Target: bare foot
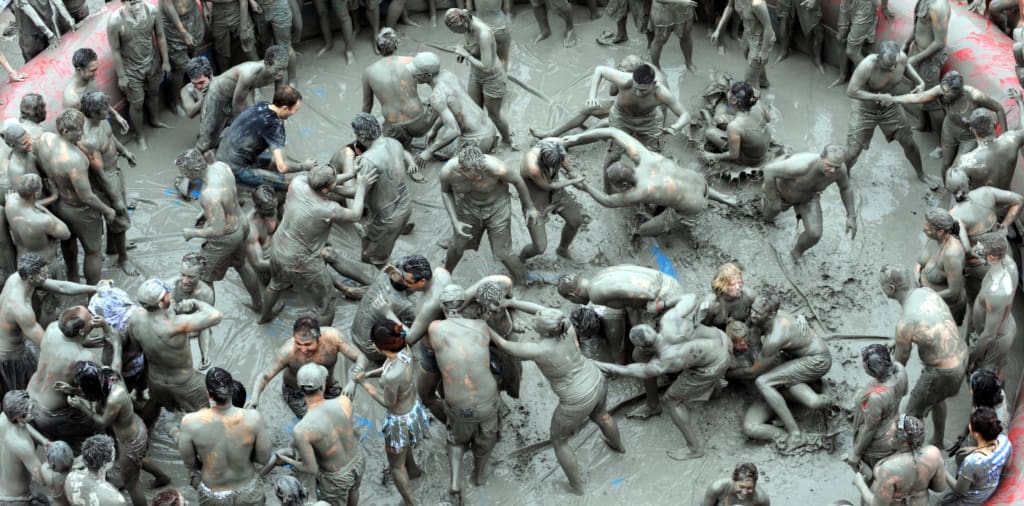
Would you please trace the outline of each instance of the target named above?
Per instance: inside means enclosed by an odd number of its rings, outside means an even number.
[[[802,433],[798,432],[791,434],[785,439],[784,443],[784,447],[787,451],[791,451],[801,447],[807,444],[807,441],[805,437]]]
[[[774,63],[777,64],[789,57],[789,52],[787,49],[786,51],[780,52],[780,53],[775,60]]]
[[[549,31],[545,32],[543,31],[535,38],[534,42],[535,44],[540,42],[546,39],[551,36],[551,32]]]
[[[282,304],[277,307],[271,310],[269,314],[261,315],[257,321],[258,324],[265,324],[275,319],[275,318],[283,309],[284,305]]]
[[[814,62],[815,67],[818,69],[819,73],[824,74],[825,74],[825,69],[822,62],[819,60]]]
[[[687,70],[691,72],[697,72],[697,68],[693,63],[689,62],[688,61],[685,65]]]
[[[332,49],[333,49],[333,44],[329,44],[331,45],[326,45],[317,52],[316,56],[319,57],[321,56]]]
[[[556,252],[558,256],[568,260],[573,260],[573,259],[568,249],[568,248],[557,247]]]
[[[461,492],[460,490],[454,490],[450,489],[449,494],[451,498],[451,503],[455,506],[462,506],[463,502]]]
[[[584,496],[585,492],[584,487],[582,483],[577,483],[575,484],[570,481],[566,485],[566,489],[571,493],[578,496]]]
[[[622,444],[615,444],[609,440],[602,434],[600,437],[605,444],[612,450],[616,452],[621,454],[625,454],[626,452],[625,448],[620,445]]]
[[[937,147],[929,153],[929,157],[933,159],[939,159],[942,157],[942,153],[943,151],[941,146]]]
[[[704,455],[703,450],[692,450],[686,447],[674,450],[667,450],[666,453],[668,457],[674,460],[681,461],[690,460],[703,457]]]
[[[917,176],[919,180],[927,185],[933,191],[937,191],[941,186],[941,180],[937,177],[925,174]]]
[[[790,257],[791,261],[795,264],[799,263],[799,262],[801,258],[801,254],[795,247],[790,253]]]
[[[349,65],[357,63],[356,56],[350,49],[345,52],[346,59],[346,63]],[[374,44],[375,54],[379,55],[379,51]]]
[[[148,145],[145,137],[141,135],[139,135],[136,140],[138,144],[139,148],[140,151],[144,151],[148,150]]]
[[[472,481],[475,486],[481,486],[485,485],[488,473],[487,465],[485,465],[475,468],[472,477]]]
[[[543,133],[539,133],[538,131],[531,127],[529,130],[530,135],[538,139],[542,139],[550,136]]]
[[[123,271],[126,275],[131,276],[138,276],[139,272],[129,258],[124,257],[119,259],[117,263],[117,267]]]
[[[622,35],[620,36],[612,32],[604,31],[600,36],[596,38],[596,42],[601,45],[614,45],[623,43],[629,40],[627,35]]]
[[[157,119],[158,120],[153,120],[148,123],[154,128],[165,128],[169,129],[173,128],[172,126],[165,123]]]
[[[566,48],[571,48],[577,46],[577,38],[574,30],[569,30],[566,34],[562,45]]]
[[[661,414],[661,406],[651,406],[646,404],[640,408],[635,410],[627,415],[629,418],[642,419],[647,419]]]

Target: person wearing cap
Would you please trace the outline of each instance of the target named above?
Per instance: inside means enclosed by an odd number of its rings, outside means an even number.
[[[606,410],[607,384],[604,376],[593,360],[587,358],[581,353],[575,332],[565,315],[559,310],[541,307],[536,313],[534,320],[534,330],[543,338],[534,342],[511,342],[496,334],[491,334],[491,341],[501,349],[518,359],[534,361],[560,400],[552,416],[550,427],[550,438],[558,461],[569,480],[570,489],[577,495],[584,495],[583,480],[578,461],[569,443],[570,437],[578,432],[588,419],[596,424],[601,431],[606,444],[613,450],[622,453],[626,452],[616,422]]]
[[[446,319],[432,322],[423,346],[432,350],[436,358],[433,366],[421,363],[421,368],[431,367],[446,373],[441,376],[445,393],[444,406],[447,412],[449,460],[451,464],[449,492],[458,503],[461,496],[461,466],[462,458],[467,449],[471,449],[474,457],[473,483],[477,486],[485,485],[489,457],[496,443],[499,430],[498,406],[499,402],[498,386],[490,370],[490,355],[488,348],[493,333],[484,320],[469,320],[462,314],[468,298],[464,288],[455,284],[447,284],[438,297]]]
[[[202,179],[203,187],[199,197],[199,203],[203,211],[203,223],[184,229],[182,233],[186,241],[196,238],[203,239],[201,250],[207,261],[205,273],[201,279],[215,289],[214,282],[223,280],[230,267],[237,272],[250,296],[253,309],[261,306],[261,289],[258,277],[247,259],[249,227],[248,218],[239,203],[235,178],[229,166],[221,162],[209,163],[199,150],[190,148],[177,156],[174,162],[184,178],[191,180]]]
[[[256,466],[263,467],[271,460],[271,435],[260,411],[234,407],[232,400],[235,389],[235,382],[230,373],[218,367],[212,367],[203,381],[209,398],[213,403],[196,412],[185,415],[181,423],[178,444],[180,455],[185,466],[192,474],[191,482],[198,495],[200,506],[233,505],[264,505],[266,500],[263,482],[257,472]]]
[[[378,388],[364,381],[374,372],[358,374],[354,379],[378,403],[386,409],[381,428],[384,437],[385,451],[391,476],[406,505],[414,504],[410,479],[419,477],[423,473],[414,460],[413,449],[428,436],[429,420],[416,391],[416,372],[413,363],[413,355],[405,340],[405,331],[401,323],[388,319],[382,319],[375,322],[372,331],[372,341],[375,348],[387,358],[380,370],[380,383]]]
[[[292,337],[277,350],[273,363],[260,378],[254,387],[251,398],[246,407],[255,408],[259,405],[261,394],[272,379],[283,371],[282,396],[294,414],[300,419],[306,415],[306,396],[297,380],[297,375],[303,366],[311,363],[325,367],[328,372],[328,380],[323,393],[324,398],[332,399],[342,395],[350,398],[354,393],[355,385],[351,378],[365,370],[369,362],[356,346],[337,329],[330,327],[321,327],[314,317],[301,317],[294,322]],[[351,379],[343,389],[335,380],[334,371],[339,355],[355,363],[347,376]]]
[[[416,315],[416,304],[411,297],[414,293],[424,293],[431,284],[433,273],[429,262],[423,255],[407,255],[394,260],[388,264],[378,273],[357,307],[352,319],[351,336],[354,343],[370,361],[380,366],[387,358],[373,343],[371,331],[374,324],[383,319],[397,321],[405,327],[413,326]]]
[[[135,295],[139,305],[134,308],[130,319],[129,332],[143,349],[147,366],[147,379],[149,387],[149,399],[142,413],[142,417],[148,427],[152,427],[163,408],[191,413],[209,405],[203,381],[203,375],[194,368],[189,336],[219,324],[223,317],[222,313],[207,303],[194,299],[186,299],[171,305],[171,286],[159,279],[150,279],[142,284]]]
[[[318,499],[333,504],[358,504],[359,488],[365,465],[364,458],[354,430],[352,405],[349,397],[343,396],[328,400],[324,398],[325,387],[328,376],[328,369],[312,362],[300,367],[297,376],[297,383],[304,394],[308,412],[293,428],[293,448],[278,449],[275,454],[279,463],[290,465],[298,472],[316,475]]]

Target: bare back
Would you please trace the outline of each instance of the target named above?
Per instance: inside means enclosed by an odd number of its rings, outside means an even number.
[[[78,147],[54,133],[46,132],[41,135],[38,145],[37,154],[41,166],[50,180],[54,183],[60,200],[70,206],[82,206],[83,202],[71,178],[88,178],[89,161]]]
[[[382,115],[387,123],[394,124],[402,123],[420,117],[423,111],[424,107],[417,90],[417,82],[413,76],[411,68],[413,58],[408,56],[388,56],[370,65],[364,70],[363,79],[363,86],[369,88],[376,100],[380,102]]]
[[[294,428],[295,439],[304,438],[313,448],[318,465],[323,471],[333,472],[343,468],[357,456],[361,449],[354,436],[352,406],[350,400],[343,395],[333,399],[325,400],[310,409]]]
[[[908,354],[910,344],[916,344],[919,358],[925,366],[946,369],[956,367],[965,361],[967,352],[965,344],[961,339],[955,322],[946,304],[938,294],[929,288],[917,288],[910,293],[903,305],[903,311],[896,327],[897,350],[896,354],[899,359],[900,349],[905,344]]]
[[[253,463],[263,464],[259,458],[264,446],[269,452],[269,444],[262,415],[257,411],[232,407],[225,408],[219,407],[205,408],[197,412],[184,415],[181,426],[182,444],[190,444],[194,450],[200,464],[203,483],[212,490],[217,491],[239,488],[249,482],[255,474]]]
[[[444,386],[446,403],[455,408],[471,408],[493,399],[498,395],[496,382],[490,372],[490,355],[489,351],[490,333],[486,322],[479,320],[470,320],[463,318],[449,318],[433,322],[429,329],[430,339],[441,374]]]

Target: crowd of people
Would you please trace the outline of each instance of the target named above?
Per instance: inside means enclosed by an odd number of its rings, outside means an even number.
[[[54,131],[44,127],[45,101],[35,92],[21,97],[20,116],[2,123],[0,266],[4,280],[0,300],[0,504],[147,505],[141,472],[155,477],[155,505],[185,504],[180,485],[146,455],[162,410],[184,413],[175,439],[201,505],[265,504],[264,478],[283,465],[272,491],[283,504],[357,504],[366,467],[350,398],[360,388],[384,408],[383,447],[391,478],[405,505],[419,502],[410,482],[424,474],[413,454],[435,423],[446,425],[451,499],[461,502],[465,477],[482,488],[502,424],[502,395],[518,398],[524,360],[534,362],[559,400],[550,421],[550,444],[574,494],[586,494],[583,471],[569,440],[590,420],[613,452],[627,451],[607,401],[610,375],[642,379],[646,399],[636,414],[645,418],[667,412],[682,438],[666,455],[680,461],[705,455],[696,406],[735,384],[749,384],[759,397],[743,414],[742,434],[792,452],[809,443],[792,407],[818,411],[843,403],[822,380],[834,364],[830,345],[803,316],[789,311],[775,292],[746,288],[741,267],[727,262],[716,270],[706,297],[688,292],[671,274],[626,263],[556,279],[567,310],[513,297],[513,288],[527,284],[526,263],[547,253],[550,215],[563,217],[556,255],[568,259],[586,216],[571,187],[607,208],[637,208],[648,215],[633,231],[634,238],[687,233],[702,222],[711,203],[735,208],[738,199],[709,185],[706,168],[724,164],[755,169],[763,175],[763,218],[768,222],[791,207],[804,228],[789,255],[795,263],[823,237],[822,192],[836,184],[852,239],[859,227],[851,170],[879,127],[887,140],[899,142],[916,177],[933,192],[943,186],[953,198],[950,208],[930,208],[921,224],[928,241],[916,265],[885,265],[878,274],[880,290],[902,308],[892,341],[863,347],[864,385],[853,400],[853,446],[844,457],[864,504],[927,504],[930,493],[941,494],[942,504],[980,504],[994,493],[1011,454],[1003,379],[1016,328],[1011,310],[1019,276],[1007,239],[1024,202],[1010,187],[1024,128],[1008,125],[1002,102],[970,86],[957,71],[942,72],[949,0],[918,0],[912,37],[905,41],[874,41],[878,12],[870,0],[843,0],[838,36],[854,68],[841,70],[852,104],[846,143],[828,143],[819,151],[778,156],[760,96],[769,83],[765,66],[777,42],[784,59],[797,21],[820,69],[823,32],[817,2],[780,2],[774,14],[763,0],[730,0],[721,14],[702,4],[715,43],[738,14],[748,64],[743,80],[724,77],[710,84],[701,110],[687,111],[658,67],[668,36],[677,34],[687,68],[692,68],[695,1],[610,1],[606,11],[617,27],[596,40],[608,46],[626,41],[630,11],[649,40],[650,59],[633,56],[594,70],[588,98],[574,117],[535,138],[514,168],[493,154],[514,144],[504,109],[509,87],[510,2],[479,1],[443,12],[443,24],[462,41],[451,52],[469,68],[468,86],[431,51],[401,56],[395,25],[407,16],[403,0],[363,5],[380,57],[362,70],[362,110],[350,119],[354,138],[324,164],[286,155],[286,120],[302,108],[293,40],[302,30],[296,1],[213,2],[205,14],[191,0],[126,0],[108,19],[107,33],[119,88],[128,102],[126,119],[96,85],[99,58],[94,48],[77,49]],[[137,164],[125,143],[147,150],[147,128],[159,128],[160,84],[167,77],[176,113],[199,120],[195,144],[175,157],[181,198],[197,200],[203,216],[181,232],[185,241],[202,240],[173,277],[148,279],[131,295],[101,277],[105,253],[126,276],[140,275],[129,254],[130,203],[119,163]],[[229,269],[236,271],[251,301],[254,325],[276,318],[282,293],[297,288],[312,302],[249,391],[209,353],[212,331],[224,320],[215,296]],[[420,255],[393,256],[396,241],[414,228],[409,182],[424,182],[437,159],[441,199],[453,230],[442,266]],[[27,61],[88,15],[84,1],[15,0],[20,44]],[[702,504],[770,504],[754,463],[738,462],[733,473],[708,485]],[[297,418],[290,447],[274,449],[260,406],[271,380],[281,375],[281,397]],[[452,277],[466,250],[477,250],[486,232],[493,253],[507,270],[461,286]],[[329,7],[340,20],[346,60],[352,64],[356,3],[315,1],[326,52],[333,49]],[[966,382],[972,395],[969,423],[946,454],[946,405]],[[537,42],[550,36],[549,9],[565,21],[565,47],[578,43],[567,1],[530,1],[540,29]],[[912,131],[914,121],[940,136],[941,178],[926,173]],[[358,262],[326,246],[334,224],[358,224],[362,243]],[[660,151],[664,138],[691,134],[703,167],[685,166]],[[574,163],[574,147],[608,141],[597,178]],[[511,188],[515,190],[530,238],[520,252],[513,249]],[[338,301],[357,305],[350,328],[334,327]],[[911,386],[905,367],[914,347],[925,369]],[[605,361],[582,353],[582,339],[603,340]],[[316,491],[306,490],[293,473],[316,476]],[[218,72],[198,51],[210,40]],[[271,101],[256,101],[257,90],[274,85]],[[989,14],[1001,21],[1008,10],[993,3]],[[461,469],[466,451],[472,453],[472,470]],[[197,339],[200,356],[196,367],[190,340]],[[914,84],[910,94],[897,91],[907,78]],[[1024,109],[1019,88],[1008,93]],[[658,377],[672,379],[661,394]],[[777,38],[771,16],[782,20]]]

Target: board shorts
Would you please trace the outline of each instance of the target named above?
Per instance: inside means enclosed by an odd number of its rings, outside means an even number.
[[[779,212],[781,212],[793,208],[797,220],[801,220],[807,215],[814,213],[821,214],[820,193],[815,193],[810,199],[802,203],[791,203],[780,198],[779,202],[780,204]]]
[[[649,149],[656,152],[661,152],[660,144],[661,128],[664,119],[660,107],[653,108],[648,114],[641,116],[625,115],[616,102],[614,102],[609,113],[609,126],[623,131],[636,139]],[[609,156],[617,158],[624,154],[624,149],[615,142],[610,142],[608,149]]]
[[[801,0],[778,0],[778,5],[777,10],[780,18],[794,18],[798,19],[802,32],[805,37],[809,37],[814,30],[820,27],[822,16],[822,11],[820,2],[815,2],[815,8],[808,8],[804,6]]]
[[[947,58],[946,50],[942,50],[933,55],[922,62],[915,68],[919,75],[925,83],[925,89],[930,89],[940,84],[942,70]],[[932,100],[921,104],[922,110],[938,110],[942,109],[942,104],[940,100]],[[914,54],[921,51],[915,51]]]
[[[675,4],[666,4],[655,1],[652,5],[650,15],[650,25],[656,39],[664,41],[673,33],[680,37],[684,36],[691,31],[695,18],[695,7]]]
[[[233,109],[233,98],[221,98],[215,93],[211,92],[206,94],[202,104],[200,112],[199,135],[196,145],[197,149],[204,153],[219,146],[221,135],[231,116]]]
[[[36,56],[48,48],[49,43],[46,36],[33,27],[31,28],[19,26],[19,45],[25,62],[28,62]]]
[[[205,384],[205,375],[193,369],[192,376],[183,384],[170,384],[155,380],[152,377],[148,378],[150,395],[150,401],[169,411],[177,410],[186,413],[192,413],[208,407],[210,403]]]
[[[510,198],[506,195],[488,204],[476,204],[465,198],[456,198],[455,213],[458,220],[471,226],[470,237],[465,238],[454,232],[452,248],[461,248],[477,251],[485,231],[489,237],[493,254],[505,254],[511,251],[512,246],[511,223],[511,205]]]
[[[694,230],[698,225],[704,221],[706,206],[693,216],[685,216],[678,211],[672,208],[667,208],[663,211],[644,224],[649,227],[654,227],[661,234],[666,234],[672,232],[688,232]]]
[[[1016,325],[1012,315],[1009,315],[1010,319],[1006,326],[1005,331],[997,335],[979,362],[972,363],[972,371],[982,368],[986,368],[996,372],[1000,372],[1006,367],[1014,341],[1016,333]],[[974,348],[975,344],[974,340],[969,340],[969,347]]]
[[[412,142],[412,140],[425,134],[436,120],[438,115],[429,104],[423,104],[420,114],[417,117],[396,123],[392,123],[385,121],[382,127],[382,136],[387,137],[394,138],[405,146]],[[409,127],[413,125],[420,125],[425,127],[422,134],[416,135],[409,131]]]
[[[503,66],[498,64],[494,70],[490,72],[485,72],[474,66],[470,67],[468,86],[470,89],[474,86],[480,86],[484,97],[501,99],[505,97],[507,93],[508,83],[508,76]]]
[[[848,152],[855,142],[864,150],[869,149],[875,127],[881,128],[887,142],[891,142],[903,131],[909,134],[911,130],[911,126],[904,114],[902,107],[898,103],[886,104],[871,100],[858,100],[854,99],[848,125],[847,144]]]
[[[328,272],[326,263],[321,259],[312,259],[316,267],[310,269],[308,265],[296,266],[294,262],[284,262],[276,260],[272,253],[270,260],[271,272],[271,281],[268,287],[274,290],[283,290],[293,286],[300,288],[315,286],[322,287],[328,294],[333,288],[333,280]]]
[[[10,391],[26,389],[38,366],[37,357],[28,346],[22,345],[20,350],[4,353],[0,357],[0,399]]]
[[[599,385],[591,395],[579,402],[570,403],[559,402],[552,415],[550,430],[550,435],[552,439],[560,437],[567,438],[574,434],[596,413],[605,411],[608,387],[602,372]],[[556,421],[558,426],[556,430]]]
[[[499,429],[498,404],[498,397],[489,400],[472,407],[462,408],[455,408],[445,403],[448,414],[448,432],[447,439],[449,444],[462,446],[471,444],[475,451],[487,451],[496,445]]]
[[[154,55],[149,62],[138,65],[124,65],[124,72],[126,83],[125,88],[120,88],[129,104],[138,104],[143,102],[147,96],[157,98],[164,77],[158,60]]]
[[[102,239],[104,223],[104,219],[100,213],[87,205],[73,206],[59,198],[52,206],[53,214],[64,222],[68,227],[72,235],[80,241],[86,254],[98,252],[102,249]]]
[[[305,400],[305,395],[299,387],[290,385],[282,381],[282,396],[286,403],[294,414],[301,419],[307,412],[307,406]],[[339,397],[343,390],[337,382],[333,382],[325,390],[323,397],[326,399],[333,399]]]
[[[240,268],[245,262],[249,231],[248,220],[238,226],[236,230],[224,236],[205,240],[201,247],[202,254],[206,257],[208,266],[201,277],[201,281],[211,284],[216,281],[223,280],[229,268]]]
[[[104,176],[111,191],[120,196],[122,202],[127,202],[126,194],[125,179],[123,173],[119,168],[108,172]],[[126,232],[130,226],[130,216],[127,214],[117,214],[112,222],[106,225],[107,232],[117,234]],[[108,206],[113,207],[112,199],[104,192],[95,192],[101,201]]]
[[[197,48],[202,47],[206,41],[205,25],[198,8],[194,7],[183,16],[179,15],[181,24],[192,37],[195,44],[192,48],[186,44],[184,37],[170,21],[167,17],[164,17],[164,31],[170,63],[173,69],[183,70],[192,56],[196,53]]]
[[[148,452],[148,430],[145,424],[139,424],[140,429],[138,435],[133,440],[123,444],[118,443],[118,449],[117,453],[118,461],[122,470],[128,465],[134,465],[137,469],[142,467],[142,463]]]
[[[260,506],[265,504],[266,500],[263,482],[258,477],[254,477],[250,482],[242,487],[226,491],[214,491],[208,488],[205,483],[201,483],[196,489],[199,499],[200,506]]]
[[[364,232],[361,244],[361,256],[363,262],[378,265],[384,264],[389,260],[395,244],[412,215],[412,207],[406,204],[405,209],[397,212],[393,208],[385,209],[395,214],[387,216],[380,214],[375,215],[373,219],[364,226]]]
[[[633,13],[634,24],[637,29],[645,30],[650,21],[651,3],[643,0],[609,0],[604,13],[612,20],[617,22],[626,17],[629,13]]]
[[[962,363],[957,368],[939,369],[932,367],[925,367],[909,395],[909,399],[905,408],[906,414],[922,419],[928,415],[934,405],[958,394],[966,374],[966,365]]]
[[[288,0],[273,0],[268,4],[263,2],[259,2],[263,10],[262,14],[253,14],[257,29],[263,33],[260,37],[266,39],[268,35],[272,36],[274,44],[291,47],[292,43],[292,33],[293,15]],[[268,27],[271,33],[265,33]]]
[[[780,386],[791,386],[797,384],[808,384],[820,380],[830,370],[832,363],[831,353],[821,353],[792,359],[780,364],[763,374],[762,378],[778,380],[771,383]]]
[[[690,401],[707,401],[724,376],[730,365],[730,360],[726,359],[712,365],[695,369],[687,369],[680,373],[664,394],[665,399],[679,403]]]
[[[241,40],[241,11],[238,2],[228,1],[230,2],[212,2],[211,28],[214,52],[218,55],[226,58],[231,56],[231,47],[234,40]],[[248,44],[242,43],[241,48],[244,53],[253,53],[255,49],[255,36]]]
[[[878,9],[872,0],[845,0],[841,1],[838,25],[840,34],[847,30],[846,44],[861,44],[868,45],[874,43],[878,19]]]
[[[316,483],[318,500],[334,505],[346,504],[351,490],[359,487],[365,467],[365,462],[361,448],[357,446],[355,450],[355,456],[342,468],[332,472],[321,469],[316,475]]]
[[[386,450],[394,455],[408,448],[414,448],[429,436],[429,418],[421,402],[417,399],[414,408],[407,413],[398,415],[386,411],[381,426],[381,431],[384,436]]]

